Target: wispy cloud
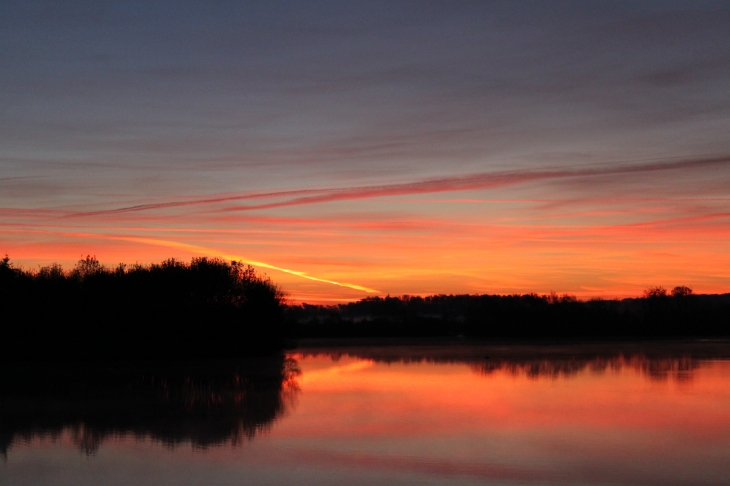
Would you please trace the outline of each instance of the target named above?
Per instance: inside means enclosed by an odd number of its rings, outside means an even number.
[[[259,210],[302,205],[350,200],[476,190],[492,189],[533,182],[573,178],[597,178],[609,176],[615,176],[705,168],[723,165],[730,165],[730,156],[718,156],[687,159],[676,161],[667,161],[615,166],[609,166],[602,164],[574,167],[557,167],[544,169],[484,172],[457,176],[425,179],[413,182],[323,189],[304,189],[264,192],[147,204],[143,204],[87,213],[78,213],[74,216],[144,211],[188,206],[207,205],[227,202],[262,199],[285,198],[284,200],[260,204],[232,206],[226,210],[231,211]]]
[[[43,178],[40,176],[19,176],[15,177],[0,177],[0,183],[14,181],[28,179],[36,179]]]
[[[158,203],[151,203],[129,206],[107,210],[88,212],[79,212],[71,214],[70,216],[79,216],[91,214],[103,214],[144,211],[151,210],[200,205],[205,205],[233,201],[237,201],[251,199],[257,199],[272,198],[286,196],[290,197],[293,196],[323,192],[326,190],[308,189],[294,190],[250,193],[250,194],[222,196],[198,199],[192,199],[184,201],[174,201]]]

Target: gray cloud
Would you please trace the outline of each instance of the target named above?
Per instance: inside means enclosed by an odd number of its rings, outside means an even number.
[[[20,156],[44,175],[46,157],[77,161],[79,167],[66,175],[88,186],[114,187],[123,179],[116,170],[104,174],[96,167],[127,168],[129,175],[156,170],[165,182],[162,196],[180,194],[197,171],[201,180],[213,170],[224,170],[239,177],[220,177],[218,192],[240,191],[239,180],[251,180],[269,168],[299,178],[309,175],[323,186],[342,184],[335,176],[351,175],[350,186],[378,177],[387,168],[402,174],[482,173],[504,168],[549,169],[552,163],[534,154],[582,152],[595,161],[729,152],[730,139],[709,134],[727,133],[730,121],[730,7],[721,2],[630,2],[606,4],[583,2],[524,3],[504,2],[385,2],[368,5],[319,2],[203,3],[153,1],[133,8],[124,3],[71,2],[63,4],[11,1],[2,9],[0,95],[0,165]],[[269,186],[285,186],[283,176],[267,174]],[[135,196],[148,198],[147,185]]]

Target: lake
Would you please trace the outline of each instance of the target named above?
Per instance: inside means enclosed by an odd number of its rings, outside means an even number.
[[[5,365],[0,380],[0,474],[1,485],[288,485],[499,484],[726,485],[730,476],[730,343],[724,342],[645,344],[594,344],[546,346],[418,343],[412,344],[341,343],[337,347],[313,342],[281,357],[235,361],[164,364]]]

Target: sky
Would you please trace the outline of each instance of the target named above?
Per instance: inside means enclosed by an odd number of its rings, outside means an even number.
[[[447,293],[571,293],[583,298],[636,296],[649,286],[687,285],[702,293],[730,292],[730,5],[725,1],[420,1],[354,2],[4,1],[0,8],[0,252],[30,271],[57,261],[70,269],[81,256],[94,255],[105,265],[210,256],[249,262],[276,282],[293,302],[334,303],[372,296]]]

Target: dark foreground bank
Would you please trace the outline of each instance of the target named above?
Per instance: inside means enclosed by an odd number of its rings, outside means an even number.
[[[73,270],[66,272],[57,264],[32,272],[15,268],[7,257],[0,261],[0,355],[5,359],[144,359],[236,357],[271,353],[282,348],[284,340],[282,294],[273,283],[255,273],[252,267],[239,263],[207,258],[195,258],[189,264],[171,259],[159,264],[122,266],[112,269],[104,267],[94,257],[80,260]]]
[[[546,342],[557,340],[630,340],[730,337],[730,295],[694,295],[688,287],[676,287],[669,292],[659,287],[649,289],[641,299],[579,301],[568,295],[439,295],[427,297],[376,297],[338,306],[299,305],[285,306],[282,292],[268,279],[257,275],[251,266],[209,258],[195,258],[188,264],[171,259],[154,265],[121,265],[110,270],[91,257],[80,260],[74,269],[66,272],[57,264],[29,272],[13,266],[7,258],[0,260],[0,358],[7,360],[187,359],[226,358],[273,354],[299,338],[460,338]]]

